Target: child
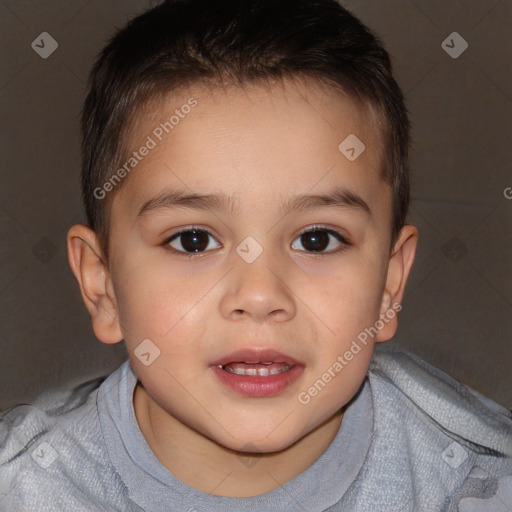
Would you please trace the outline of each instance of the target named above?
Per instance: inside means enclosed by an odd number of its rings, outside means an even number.
[[[365,511],[512,511],[512,414],[411,354],[373,349],[393,337],[417,242],[417,228],[405,224],[409,195],[407,152],[409,126],[402,95],[392,75],[388,55],[373,34],[334,0],[168,0],[131,21],[104,49],[92,72],[82,116],[82,190],[89,225],[74,225],[67,234],[69,259],[98,339],[107,345],[124,341],[130,358],[109,376],[4,412],[0,433],[1,510],[29,511]]]

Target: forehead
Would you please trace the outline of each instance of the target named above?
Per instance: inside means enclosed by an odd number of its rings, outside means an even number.
[[[365,189],[369,196],[382,189],[381,171],[383,147],[378,118],[373,110],[318,84],[302,81],[287,79],[270,84],[217,87],[198,84],[151,101],[139,113],[132,125],[127,142],[129,153],[147,145],[152,147],[131,172],[114,200],[132,211],[157,193],[171,186],[203,193],[220,191],[233,196],[233,201],[239,205],[245,200],[254,200],[253,193],[275,198],[285,192],[303,193],[313,188],[319,189],[344,182],[351,188]],[[359,152],[362,146],[365,150],[352,162],[347,157],[351,145]]]

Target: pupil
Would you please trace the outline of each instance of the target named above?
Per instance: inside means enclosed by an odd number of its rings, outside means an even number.
[[[188,252],[196,252],[204,250],[208,244],[208,236],[204,232],[192,230],[181,235],[182,237],[182,245],[184,249]]]
[[[305,248],[310,251],[320,251],[324,250],[328,246],[329,240],[328,234],[324,231],[319,230],[315,230],[309,232],[302,235],[301,240],[302,243]]]

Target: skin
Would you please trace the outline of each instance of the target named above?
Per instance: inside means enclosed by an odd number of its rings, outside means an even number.
[[[96,234],[84,225],[72,225],[67,236],[69,260],[99,340],[109,345],[125,340],[132,367],[139,379],[133,398],[136,419],[149,446],[164,466],[188,486],[216,495],[244,497],[265,493],[285,483],[312,465],[331,443],[339,429],[345,408],[364,381],[375,343],[392,339],[397,328],[397,316],[384,323],[383,329],[306,405],[296,398],[322,376],[349,347],[354,339],[402,299],[415,254],[418,230],[405,225],[394,247],[390,247],[392,189],[379,178],[383,145],[371,114],[360,109],[356,104],[317,85],[287,79],[276,84],[210,89],[199,85],[165,98],[139,116],[129,142],[135,150],[155,127],[193,96],[199,104],[143,159],[115,193],[111,213],[108,263],[102,255]],[[260,398],[242,396],[221,383],[210,368],[212,362],[241,348],[274,348],[305,363],[300,377],[277,396]],[[150,198],[170,187],[198,193],[224,193],[239,201],[239,212],[173,207],[151,210],[137,217],[140,207]],[[279,212],[279,202],[294,195],[326,193],[338,185],[362,197],[371,209],[371,215],[356,207],[318,207],[305,211]],[[207,249],[192,258],[183,255],[183,238],[161,245],[181,228],[193,225],[212,232]],[[346,246],[331,236],[323,254],[309,250],[300,233],[317,224],[335,230],[351,241]],[[355,161],[349,161],[337,148],[349,134],[356,134],[367,148]],[[253,263],[247,263],[235,250],[248,235],[254,238],[264,251]],[[160,349],[160,356],[147,367],[133,353],[143,339],[149,339]]]

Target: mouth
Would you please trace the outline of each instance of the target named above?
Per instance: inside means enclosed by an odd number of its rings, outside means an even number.
[[[304,369],[304,364],[289,356],[273,350],[253,350],[249,349],[234,353],[212,363],[213,372],[225,386],[241,394],[254,397],[260,397],[277,395],[297,379]]]

